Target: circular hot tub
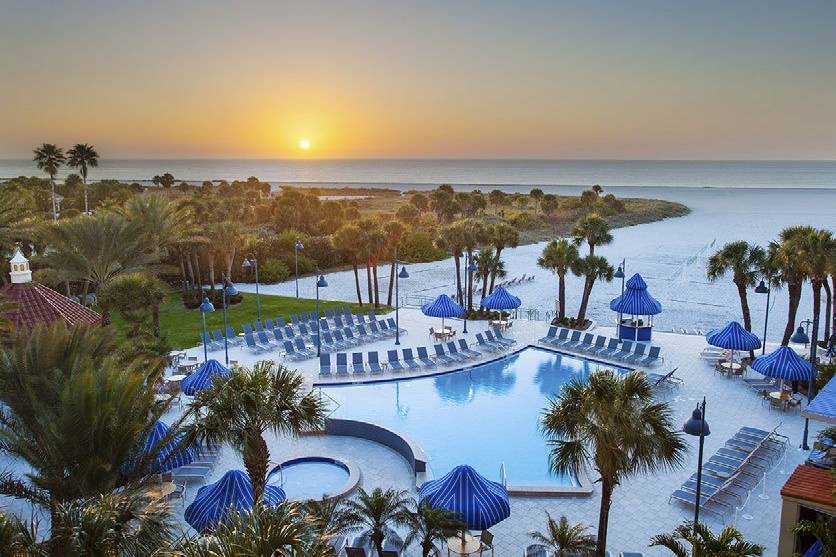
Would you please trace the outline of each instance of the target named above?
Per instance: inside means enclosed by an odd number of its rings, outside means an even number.
[[[268,485],[273,485],[281,487],[289,500],[301,501],[314,499],[339,497],[352,491],[359,481],[360,477],[359,469],[351,463],[327,457],[313,456],[292,459],[279,464],[270,471],[267,481]]]

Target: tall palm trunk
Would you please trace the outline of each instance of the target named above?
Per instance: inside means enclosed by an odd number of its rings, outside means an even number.
[[[561,320],[565,319],[565,309],[566,305],[565,300],[565,274],[558,274],[558,306],[559,304],[558,316]]]
[[[261,435],[257,433],[249,435],[243,456],[243,462],[253,488],[253,497],[254,503],[259,503],[262,499],[265,486],[269,459],[269,450],[266,443]]]
[[[358,300],[358,304],[362,307],[363,303],[361,294],[361,290],[360,286],[359,277],[358,267],[355,261],[353,261],[352,266],[354,274],[357,296]]]
[[[456,275],[456,285],[457,303],[463,304],[463,299],[461,277],[461,263],[459,255],[455,255],[454,258],[455,267]]]
[[[393,288],[395,280],[396,264],[393,258],[390,269],[390,274],[388,287],[387,304],[388,306],[392,306]]]
[[[832,297],[833,293],[827,279],[825,279],[822,283],[826,295],[825,302],[825,311],[824,332],[823,339],[826,343],[830,337],[832,313],[833,309],[832,304]]]
[[[787,288],[789,297],[788,308],[788,315],[784,333],[781,345],[788,345],[790,337],[791,337],[794,331],[797,312],[801,296],[802,284],[800,283],[790,283]]]
[[[606,546],[607,542],[608,521],[611,504],[612,493],[614,488],[608,480],[602,478],[601,491],[602,491],[599,512],[599,516],[597,536],[597,540],[596,557],[605,557]]]

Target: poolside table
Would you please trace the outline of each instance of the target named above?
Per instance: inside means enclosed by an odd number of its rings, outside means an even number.
[[[454,554],[464,556],[470,555],[478,553],[481,547],[481,543],[479,539],[467,532],[463,535],[459,535],[447,538],[446,543],[447,543],[448,555]]]

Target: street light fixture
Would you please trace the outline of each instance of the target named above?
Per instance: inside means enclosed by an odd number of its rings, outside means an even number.
[[[317,358],[321,355],[320,327],[319,308],[319,289],[329,286],[327,282],[323,275],[320,274],[316,283],[316,325],[317,333],[316,337],[317,351]]]
[[[396,274],[395,289],[396,313],[396,340],[395,345],[400,345],[399,338],[399,280],[410,278],[405,266],[402,263],[402,265],[400,272]],[[396,265],[401,262],[396,261]]]
[[[224,331],[223,335],[224,339],[225,365],[229,366],[228,341],[228,324],[227,315],[229,300],[232,296],[238,295],[238,292],[231,280],[222,273],[222,280],[224,287],[222,292],[223,308],[223,319]]]
[[[708,424],[705,420],[706,401],[704,396],[702,403],[697,405],[696,409],[692,412],[692,417],[686,421],[683,427],[683,432],[690,435],[699,437],[698,463],[696,487],[694,526],[698,525],[701,494],[702,471],[704,442],[704,437],[710,434],[710,429]]]
[[[299,284],[298,280],[299,276],[298,267],[298,251],[305,248],[301,241],[297,239],[294,245],[295,271],[295,278],[296,298],[299,299]]]
[[[261,311],[259,289],[258,260],[251,254],[249,258],[245,257],[242,264],[242,268],[247,269],[254,268],[255,278],[256,296],[257,308],[257,312],[258,322],[262,323],[261,315]]]
[[[621,279],[621,298],[620,300],[623,304],[623,296],[625,287],[626,267],[626,258],[623,259],[617,270],[613,276]],[[619,315],[618,328],[617,333],[620,341],[621,337],[621,328],[623,317],[623,313],[620,308]]]
[[[208,355],[207,340],[208,338],[206,322],[206,313],[210,313],[215,311],[215,309],[208,297],[204,297],[203,302],[200,304],[199,309],[202,317],[203,333],[204,355],[204,363],[208,362]]]
[[[761,280],[758,286],[754,289],[755,293],[760,294],[767,294],[766,302],[765,317],[763,338],[762,347],[762,355],[765,354],[767,331],[769,312],[769,308],[771,289],[765,282],[764,280]]]

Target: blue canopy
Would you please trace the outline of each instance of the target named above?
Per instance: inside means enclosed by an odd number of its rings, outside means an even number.
[[[732,321],[720,329],[712,330],[706,335],[706,339],[709,344],[721,348],[735,350],[753,350],[761,347],[761,342],[759,338],[752,333],[745,330],[737,321]]]
[[[650,295],[647,289],[647,285],[640,274],[636,273],[626,282],[624,293],[610,301],[610,309],[623,314],[634,315],[653,315],[661,313],[662,309],[661,303]]]
[[[160,445],[170,434],[169,426],[159,419],[149,432],[141,448],[139,458],[145,455],[153,453],[156,448],[156,456],[149,465],[149,473],[160,474],[190,463],[198,456],[194,447],[179,446],[179,439],[172,439],[166,444]],[[130,465],[126,464],[126,468],[130,469]]]
[[[816,395],[801,414],[803,417],[827,423],[836,425],[836,377],[830,379],[823,389]]]
[[[507,310],[519,308],[522,302],[518,297],[511,295],[505,288],[500,286],[495,289],[490,295],[482,299],[480,305],[488,309],[501,310]]]
[[[432,317],[438,317],[442,318],[457,317],[464,313],[464,309],[447,295],[443,294],[437,297],[434,301],[423,305],[421,308],[422,314]]]
[[[420,487],[421,500],[436,508],[445,508],[459,514],[461,519],[466,523],[469,529],[487,529],[510,516],[510,508],[507,490],[499,483],[488,480],[480,475],[471,466],[459,465],[440,479],[426,482]]]
[[[791,381],[808,381],[812,372],[812,368],[809,362],[801,357],[791,348],[787,346],[782,346],[769,354],[756,358],[751,365],[752,369],[766,376]]]
[[[221,364],[217,360],[211,359],[203,364],[199,369],[181,381],[181,391],[188,396],[193,396],[199,391],[210,387],[211,383],[215,376],[228,377],[232,374],[231,370]]]
[[[202,533],[212,529],[224,520],[229,510],[233,509],[240,512],[252,510],[254,500],[252,486],[246,473],[240,470],[230,470],[214,483],[201,487],[198,491],[192,503],[186,508],[184,516],[186,521],[196,530]],[[278,506],[286,497],[284,492],[279,486],[267,485],[264,492],[264,502],[271,507]]]

